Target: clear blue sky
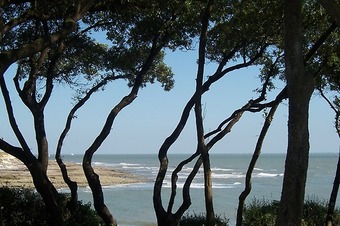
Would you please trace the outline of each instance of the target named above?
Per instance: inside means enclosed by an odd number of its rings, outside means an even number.
[[[158,153],[159,148],[166,137],[170,134],[177,124],[184,106],[195,90],[196,63],[197,57],[195,52],[167,52],[166,62],[172,67],[176,81],[174,89],[169,92],[163,91],[159,84],[152,84],[141,90],[137,99],[120,113],[115,122],[109,137],[99,150],[97,154],[120,153]],[[257,93],[252,91],[260,86],[257,69],[251,67],[225,76],[222,80],[212,86],[209,92],[205,94],[203,99],[205,116],[204,120],[206,132],[216,127],[236,109],[244,105],[249,99],[257,97]],[[92,143],[102,127],[109,111],[129,90],[124,82],[115,82],[106,87],[106,91],[96,93],[86,106],[79,111],[70,132],[65,141],[63,153],[68,154],[72,153],[81,154]],[[311,152],[338,152],[339,146],[339,141],[334,128],[334,114],[327,104],[319,97],[314,94],[311,101],[310,116],[310,132]],[[235,125],[231,133],[227,136],[211,150],[211,153],[252,153],[264,119],[261,113],[245,113],[241,120]],[[64,126],[67,114],[71,107],[71,99],[72,93],[65,86],[55,86],[55,90],[46,109],[46,125],[50,148],[50,153],[54,153],[57,140]],[[288,113],[287,102],[283,102],[278,110],[263,147],[263,153],[285,153],[287,144],[287,120]],[[19,126],[31,147],[35,152],[32,117],[16,95],[12,96],[12,102],[15,108],[15,113]],[[169,153],[190,153],[194,151],[196,144],[194,117],[193,112],[184,131]],[[10,129],[2,97],[0,103],[1,131],[0,136],[13,144],[17,144],[13,134]],[[213,64],[207,64],[206,77],[215,69]],[[14,92],[10,73],[7,79],[12,95]],[[283,88],[285,83],[278,81],[277,88]],[[14,67],[8,72],[14,74]]]

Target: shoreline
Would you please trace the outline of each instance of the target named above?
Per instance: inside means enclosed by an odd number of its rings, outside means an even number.
[[[5,187],[3,186],[12,187],[34,188],[33,181],[29,172],[25,165],[20,161],[14,157],[8,154],[1,151],[0,154],[0,187]],[[123,184],[130,184],[147,182],[146,178],[141,178],[137,175],[107,167],[101,166],[93,166],[95,172],[99,175],[101,184],[103,186],[109,186]],[[69,178],[77,183],[79,188],[89,187],[81,165],[80,163],[65,162],[68,172]],[[61,189],[68,188],[67,184],[63,180],[58,164],[54,160],[50,160],[47,172],[48,177],[52,183],[57,189]]]

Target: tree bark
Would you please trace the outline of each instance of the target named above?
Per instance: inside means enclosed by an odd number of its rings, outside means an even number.
[[[196,132],[197,130],[197,145],[198,149],[201,154],[204,171],[204,186],[205,196],[206,218],[206,225],[211,226],[215,225],[215,217],[213,205],[213,200],[212,179],[209,154],[207,147],[205,143],[204,135],[204,131],[202,111],[202,96],[204,92],[203,89],[203,78],[204,74],[205,58],[207,39],[207,34],[210,16],[213,4],[213,0],[209,0],[207,4],[205,11],[202,15],[202,19],[201,24],[202,25],[200,37],[199,52],[198,67],[196,79],[196,92],[197,96],[195,104]]]
[[[94,207],[99,216],[103,219],[105,225],[110,226],[117,226],[117,222],[116,221],[105,204],[104,200],[104,196],[99,178],[99,177],[94,171],[94,170],[91,165],[92,157],[93,153],[92,155],[86,154],[84,155],[83,164],[83,169],[87,179],[89,185],[92,191]]]
[[[289,102],[288,137],[288,141],[287,154],[285,164],[285,171],[284,175],[280,206],[278,216],[276,222],[276,226],[292,226],[301,225],[302,214],[308,165],[309,153],[309,138],[308,119],[310,98],[314,88],[313,76],[305,72],[302,48],[302,26],[301,1],[291,0],[285,0],[284,5],[285,15],[284,13],[285,29],[285,63],[286,69],[287,91]]]
[[[71,180],[71,179],[68,175],[67,168],[63,161],[61,157],[61,150],[63,145],[64,139],[65,139],[68,132],[70,130],[72,121],[77,110],[83,106],[90,98],[92,94],[100,88],[107,84],[108,81],[113,80],[119,78],[114,76],[112,77],[107,77],[105,78],[99,83],[90,89],[84,97],[78,101],[78,102],[70,111],[67,118],[65,127],[60,136],[58,142],[56,150],[55,158],[57,162],[62,173],[63,179],[70,189],[71,194],[71,198],[69,204],[69,208],[72,214],[73,211],[74,213],[76,203],[78,200],[78,187],[77,182]]]
[[[339,189],[340,181],[340,147],[339,149],[339,153],[337,167],[332,189],[328,205],[328,209],[326,217],[326,226],[332,226],[333,224],[333,218],[336,202],[337,197]],[[324,99],[328,102],[330,106],[334,111],[336,116],[335,117],[335,126],[337,133],[340,139],[340,109],[333,105],[326,97],[321,90],[321,94]]]
[[[336,203],[337,196],[339,188],[340,180],[340,150],[339,152],[338,162],[337,165],[336,174],[334,179],[333,186],[329,201],[328,206],[327,214],[326,219],[326,226],[332,226],[333,224],[333,219],[334,211]]]
[[[8,90],[4,79],[3,74],[0,74],[0,85],[1,89],[5,102],[7,112],[10,123],[13,130],[21,146],[22,147],[16,147],[12,146],[3,140],[0,141],[0,148],[4,151],[14,156],[24,163],[30,172],[35,186],[37,190],[41,195],[48,211],[50,215],[48,219],[49,221],[49,225],[64,225],[62,209],[58,202],[58,192],[48,178],[46,172],[46,164],[43,164],[37,160],[35,156],[31,153],[30,149],[17,125],[14,115]]]
[[[271,124],[273,117],[280,102],[279,102],[274,106],[272,107],[269,113],[266,118],[256,145],[253,155],[246,174],[245,183],[245,188],[242,192],[239,197],[239,202],[237,211],[237,215],[236,226],[242,226],[243,214],[243,212],[245,200],[250,193],[252,188],[251,177],[257,161],[261,153],[262,145],[264,141],[266,135]]]
[[[61,226],[65,225],[63,217],[63,211],[62,207],[59,203],[58,192],[48,178],[45,172],[44,166],[39,162],[35,160],[29,165],[26,165],[28,168],[32,176],[34,185],[38,192],[39,192],[43,199],[49,214],[48,221],[50,226]]]
[[[98,214],[104,221],[106,225],[117,225],[116,221],[105,204],[104,197],[99,177],[95,172],[92,166],[92,158],[94,154],[105,140],[109,134],[111,130],[114,121],[119,112],[125,107],[129,105],[134,100],[137,95],[138,88],[135,92],[133,92],[134,88],[129,95],[124,97],[111,111],[107,118],[102,130],[93,143],[85,152],[83,159],[83,170],[87,179],[89,185],[92,191],[93,198],[95,210],[96,210]]]
[[[156,57],[167,42],[169,35],[166,31],[163,35],[156,34],[153,40],[152,45],[150,52],[141,69],[136,76],[133,86],[129,94],[123,97],[119,103],[113,108],[107,117],[106,121],[101,131],[89,148],[85,152],[83,159],[83,169],[89,185],[92,191],[93,196],[94,206],[98,214],[103,218],[104,222],[108,225],[117,225],[116,220],[112,216],[110,212],[104,202],[104,198],[102,189],[99,177],[94,171],[92,164],[92,158],[94,154],[109,135],[111,131],[114,122],[119,112],[134,101],[138,94],[139,90],[143,83],[145,76],[150,69]]]
[[[205,196],[206,216],[206,225],[209,226],[214,226],[215,224],[215,215],[213,203],[213,197],[212,178],[212,174],[210,164],[210,159],[208,151],[205,152],[207,153],[203,153],[202,157],[204,172],[204,182]]]

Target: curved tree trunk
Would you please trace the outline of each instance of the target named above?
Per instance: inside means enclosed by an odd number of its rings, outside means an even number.
[[[34,185],[35,187],[42,197],[47,209],[49,214],[48,221],[49,225],[54,226],[61,226],[65,225],[63,217],[63,211],[62,207],[59,203],[58,192],[51,182],[48,178],[44,170],[44,166],[35,160],[34,162],[29,165],[26,165],[28,168],[32,176]]]
[[[91,165],[92,157],[92,155],[86,154],[84,155],[83,164],[83,169],[85,173],[88,183],[92,191],[93,195],[93,197],[94,207],[99,216],[103,219],[105,225],[110,226],[116,226],[117,224],[116,220],[113,217],[109,210],[105,204],[104,199],[104,197],[99,177],[94,171]]]
[[[131,92],[129,95],[124,97],[112,110],[108,116],[105,124],[102,130],[93,143],[85,152],[83,159],[83,169],[89,185],[92,191],[94,206],[98,214],[104,221],[106,225],[117,225],[116,221],[105,204],[104,197],[101,184],[98,175],[94,171],[92,164],[92,158],[94,154],[105,140],[109,134],[114,121],[119,112],[125,107],[131,103],[135,98],[137,93]]]
[[[62,208],[59,202],[58,195],[57,191],[49,179],[44,171],[44,167],[39,162],[30,152],[19,147],[15,147],[0,139],[0,148],[7,153],[15,157],[21,161],[28,169],[32,177],[34,185],[37,190],[42,197],[49,215],[48,220],[49,225],[54,226],[64,225],[63,212]]]
[[[336,174],[334,179],[333,186],[329,201],[327,214],[326,219],[326,226],[332,226],[333,224],[333,219],[334,211],[336,203],[337,196],[339,188],[340,180],[340,150],[338,160]]]
[[[210,16],[213,4],[213,0],[209,0],[207,4],[206,8],[203,14],[201,23],[202,25],[200,37],[198,67],[196,79],[196,92],[197,96],[195,104],[196,132],[197,130],[197,146],[200,153],[202,157],[202,161],[204,170],[204,182],[206,217],[206,225],[211,226],[215,225],[215,217],[213,205],[213,198],[212,179],[209,154],[207,147],[205,143],[202,110],[202,94],[204,93],[203,88],[203,81],[205,62],[205,58],[207,38],[207,34]]]
[[[90,89],[83,98],[79,100],[77,104],[71,109],[68,115],[65,127],[60,136],[58,142],[56,150],[55,158],[58,164],[62,174],[64,182],[67,184],[70,189],[71,194],[71,198],[69,204],[69,208],[71,212],[72,213],[75,209],[76,202],[78,201],[78,187],[77,182],[71,180],[69,176],[68,175],[67,168],[63,161],[61,157],[61,150],[63,145],[64,139],[65,139],[67,134],[71,127],[71,123],[77,110],[83,106],[86,102],[86,101],[90,99],[91,95],[95,92],[100,88],[107,84],[108,81],[113,80],[119,78],[117,77],[111,77],[109,76],[105,78],[99,83]]]
[[[116,220],[112,216],[110,212],[104,202],[104,197],[99,177],[95,172],[91,164],[92,162],[92,158],[94,154],[109,135],[111,131],[114,121],[119,113],[123,109],[127,106],[132,103],[137,96],[138,92],[144,81],[144,77],[150,69],[156,57],[166,43],[169,37],[167,31],[162,35],[155,35],[150,52],[141,69],[136,76],[133,86],[129,94],[123,97],[119,103],[113,108],[107,117],[106,121],[100,133],[96,138],[92,144],[85,152],[83,159],[83,169],[90,187],[92,191],[93,196],[94,206],[98,214],[103,218],[104,222],[108,225],[117,225]]]
[[[329,201],[328,205],[328,209],[326,219],[326,226],[332,226],[333,224],[333,219],[334,211],[336,203],[337,195],[339,190],[340,178],[340,147],[339,149],[339,154],[337,166],[336,173],[333,184],[333,186]],[[331,106],[335,112],[336,114],[335,121],[336,119],[335,126],[336,130],[339,137],[340,139],[340,109],[338,109],[331,104]],[[328,100],[326,97],[325,99],[328,101]]]
[[[268,115],[267,116],[256,145],[253,155],[246,174],[245,183],[245,188],[242,192],[239,197],[239,202],[237,211],[237,215],[236,226],[242,226],[243,212],[243,211],[245,200],[250,193],[252,188],[251,178],[252,174],[253,171],[257,161],[261,153],[262,145],[268,130],[271,124],[273,117],[280,102],[279,102],[274,106],[272,107]]]

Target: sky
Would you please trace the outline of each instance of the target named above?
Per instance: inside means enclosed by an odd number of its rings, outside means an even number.
[[[157,154],[160,147],[176,126],[186,103],[192,95],[195,89],[195,79],[197,68],[197,51],[175,52],[168,51],[165,60],[174,72],[175,86],[170,92],[163,91],[159,83],[151,84],[140,90],[139,94],[133,103],[121,111],[115,121],[109,136],[97,152],[97,154]],[[224,76],[222,80],[211,86],[210,90],[203,96],[204,128],[207,133],[216,128],[222,120],[230,116],[233,112],[258,95],[254,90],[260,87],[259,73],[257,68],[249,67]],[[91,99],[77,114],[77,118],[73,121],[71,130],[65,140],[62,154],[82,154],[91,144],[99,133],[111,108],[115,106],[122,97],[128,94],[129,90],[125,82],[113,82],[106,87],[105,91],[95,93]],[[339,139],[334,128],[334,113],[323,99],[316,94],[312,95],[310,110],[310,135],[311,153],[337,153],[339,149]],[[211,149],[211,153],[252,153],[264,121],[263,113],[245,113],[229,134]],[[50,101],[47,106],[45,114],[47,135],[51,154],[54,154],[58,138],[65,124],[67,115],[73,104],[72,98],[73,92],[68,88],[61,85],[56,85]],[[287,148],[287,133],[288,105],[286,100],[280,106],[275,116],[263,146],[262,153],[285,153]],[[33,131],[33,121],[28,109],[23,105],[16,95],[11,77],[15,70],[14,65],[6,74],[8,86],[12,95],[12,102],[19,127],[22,131],[33,152],[36,153],[35,138]],[[196,145],[196,137],[194,113],[192,109],[188,123],[179,138],[170,149],[168,153],[194,153]],[[2,96],[0,102],[1,131],[0,137],[14,145],[18,144],[10,128]],[[268,100],[273,97],[286,85],[281,81],[277,81],[276,85],[278,89],[268,96]],[[209,62],[206,66],[205,77],[209,76],[214,70],[216,65]]]

